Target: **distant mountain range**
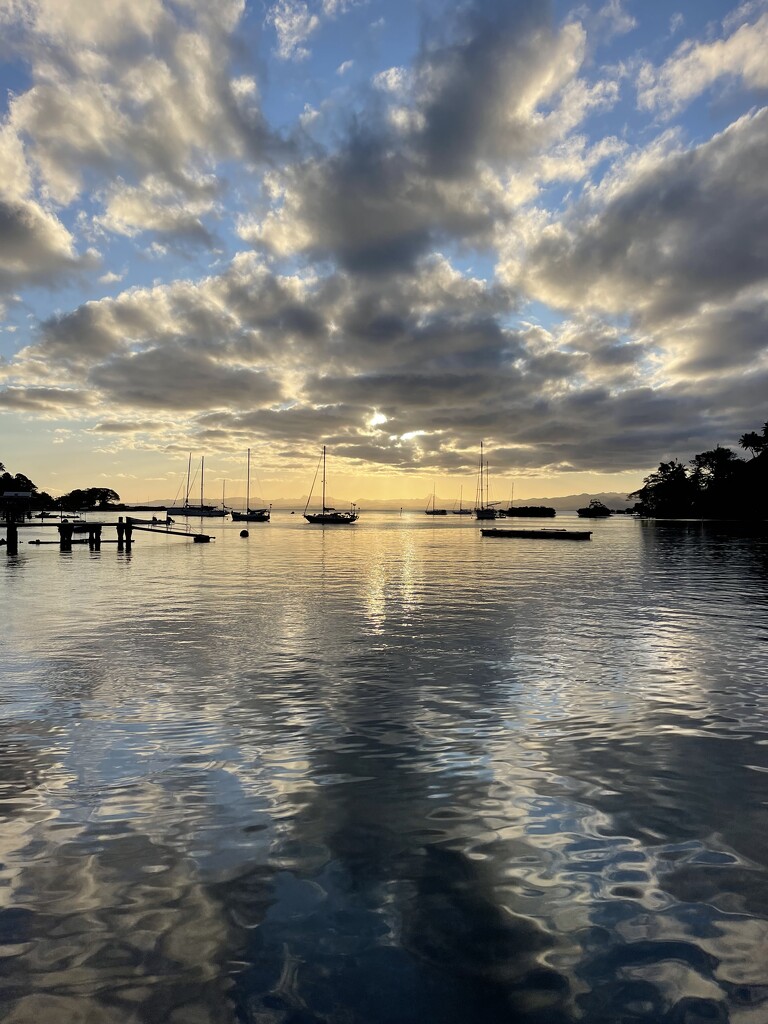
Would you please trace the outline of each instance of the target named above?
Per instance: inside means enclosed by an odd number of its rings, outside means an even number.
[[[620,492],[587,492],[555,497],[536,497],[515,499],[515,505],[546,505],[558,511],[572,511],[587,505],[591,499],[597,499],[612,509],[624,509],[633,505],[635,500]],[[355,500],[355,504],[362,510],[391,510],[424,511],[426,501],[422,498],[371,499],[362,497]],[[307,500],[307,495],[296,497],[278,497],[271,500],[273,509],[303,511]],[[245,497],[226,497],[226,508],[244,509]],[[327,504],[343,510],[350,507],[350,499],[338,499],[328,496]],[[172,499],[151,499],[144,503],[149,506],[170,506],[177,503]],[[266,507],[271,502],[252,496],[250,502],[251,508]],[[455,503],[437,495],[438,507],[452,508]],[[216,505],[221,504],[211,497],[207,497],[206,502]],[[507,508],[507,499],[502,500],[499,507]],[[472,507],[473,502],[465,501],[465,507]],[[126,504],[141,504],[138,502],[126,502]]]

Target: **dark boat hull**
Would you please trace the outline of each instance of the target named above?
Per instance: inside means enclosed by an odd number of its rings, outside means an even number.
[[[354,513],[328,512],[326,513],[317,513],[311,514],[305,513],[304,516],[308,523],[318,525],[348,525],[354,523],[359,516]]]
[[[591,540],[591,531],[570,531],[563,529],[525,529],[490,528],[480,530],[483,537],[506,537],[563,540]]]
[[[255,510],[247,512],[239,512],[232,509],[230,513],[233,522],[266,522],[270,521],[270,510],[264,510]]]

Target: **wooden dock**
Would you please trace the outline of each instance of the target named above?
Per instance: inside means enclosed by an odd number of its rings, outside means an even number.
[[[19,529],[49,529],[55,526],[58,531],[58,540],[42,540],[38,538],[27,542],[33,546],[57,544],[61,551],[70,551],[73,545],[87,544],[90,550],[100,550],[102,543],[116,544],[118,551],[128,551],[132,549],[134,530],[187,538],[196,543],[207,543],[216,537],[182,528],[175,528],[166,520],[150,520],[119,516],[116,522],[84,522],[80,520],[52,522],[48,521],[8,520],[0,524],[5,526],[6,532],[5,545],[8,556],[18,554]],[[116,530],[116,539],[102,538],[102,531],[110,529]],[[74,537],[75,533],[85,535]]]

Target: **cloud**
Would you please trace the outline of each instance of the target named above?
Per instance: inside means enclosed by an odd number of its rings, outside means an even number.
[[[541,300],[561,308],[590,309],[619,314],[629,309],[646,323],[686,313],[709,301],[724,302],[767,277],[768,261],[765,239],[768,228],[768,184],[764,171],[768,161],[768,111],[745,116],[707,142],[688,150],[662,146],[625,163],[558,221],[544,227],[528,253],[522,273],[524,287]]]
[[[282,60],[306,61],[311,51],[303,44],[320,28],[320,17],[311,11],[307,3],[302,0],[279,0],[268,12],[267,22],[274,26],[278,41],[277,54]]]
[[[588,113],[616,102],[615,82],[599,82],[591,87],[577,78],[585,53],[585,29],[575,21],[554,27],[545,5],[530,2],[511,4],[491,2],[464,8],[426,40],[411,73],[392,68],[377,75],[364,112],[351,123],[338,148],[268,176],[268,204],[262,214],[255,212],[240,223],[240,237],[283,258],[299,253],[336,260],[345,270],[365,274],[383,274],[412,265],[422,255],[449,241],[483,247],[513,216],[517,206],[531,197],[537,172],[534,159],[554,150]],[[590,161],[584,156],[580,164],[562,150],[548,161],[547,174],[583,174]]]
[[[158,176],[185,194],[195,195],[198,176],[214,156],[261,158],[270,142],[254,88],[243,89],[243,77],[229,77],[231,33],[243,10],[242,2],[230,0],[217,4],[214,18],[208,5],[192,0],[181,9],[150,0],[135,4],[119,0],[118,9],[104,19],[103,6],[91,0],[50,0],[33,4],[31,17],[17,15],[13,27],[20,37],[19,52],[28,62],[31,86],[11,98],[8,117],[9,128],[26,140],[26,157],[42,181],[46,194],[60,204],[70,204],[95,181]]]
[[[139,447],[202,440],[223,452],[260,436],[274,461],[304,460],[322,438],[350,460],[411,471],[473,472],[479,439],[487,440],[497,472],[645,470],[663,454],[679,455],[749,429],[765,396],[767,110],[750,113],[710,140],[686,147],[682,130],[672,130],[641,147],[609,134],[599,116],[619,103],[622,70],[596,67],[596,44],[633,28],[624,4],[611,0],[557,22],[546,2],[494,0],[447,6],[444,17],[426,22],[411,66],[371,68],[365,48],[354,49],[356,68],[369,74],[345,120],[333,63],[323,65],[329,93],[285,97],[297,114],[291,144],[281,144],[262,116],[259,80],[232,34],[243,14],[243,3],[144,0],[116,6],[121,16],[105,20],[90,0],[32,0],[4,8],[4,29],[26,64],[29,81],[12,97],[0,139],[0,284],[51,283],[96,263],[94,254],[79,255],[78,231],[116,254],[128,284],[154,272],[177,277],[80,304],[20,330],[2,370],[2,406],[20,416],[68,416],[87,421],[96,434]],[[687,101],[680,69],[690,57],[692,90],[725,77],[758,82],[750,57],[738,68],[738,46],[757,46],[761,19],[728,26],[720,43],[689,43],[660,69],[643,69],[648,110],[666,110]],[[325,24],[353,6],[341,0],[281,0],[268,11],[282,59],[301,60]],[[173,259],[194,246],[210,249],[206,277]],[[279,71],[293,83],[316,78],[312,65]],[[146,262],[138,272],[125,254],[138,239]],[[99,265],[100,284],[114,284],[124,276]],[[253,249],[230,257],[234,231]]]
[[[0,197],[0,292],[13,290],[24,284],[41,284],[54,282],[63,275],[93,264],[93,258],[90,254],[83,257],[77,255],[71,234],[53,214],[32,200],[3,201]]]
[[[119,180],[109,189],[106,196],[104,213],[94,218],[94,223],[104,230],[134,238],[141,232],[151,231],[168,239],[176,239],[212,247],[213,237],[201,218],[214,208],[217,188],[214,182],[200,182],[197,197],[193,199],[188,193],[172,187],[161,178],[150,176],[137,187],[132,187]]]
[[[757,294],[748,294],[730,305],[720,306],[709,304],[698,313],[668,326],[659,342],[669,357],[664,372],[671,379],[695,380],[713,376],[722,379],[725,374],[742,376],[768,366],[768,294],[761,288]]]
[[[93,369],[88,377],[89,384],[101,391],[106,399],[124,405],[162,410],[198,411],[219,407],[247,407],[273,403],[281,399],[280,386],[265,372],[256,372],[246,367],[222,363],[208,354],[181,344],[168,344],[161,347],[114,357]]]
[[[21,388],[11,387],[0,390],[0,410],[26,412],[51,417],[76,413],[81,415],[91,403],[90,395],[81,391],[42,386]]]
[[[739,23],[727,38],[705,43],[689,40],[682,44],[671,58],[658,69],[646,63],[638,75],[638,103],[641,109],[659,110],[666,116],[670,116],[697,97],[722,78],[738,79],[745,87],[765,89],[768,85],[768,65],[764,58],[768,45],[768,12],[751,24]]]

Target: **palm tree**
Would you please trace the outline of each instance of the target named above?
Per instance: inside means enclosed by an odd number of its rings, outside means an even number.
[[[768,450],[768,421],[763,426],[762,434],[755,431],[748,432],[742,435],[739,440],[739,445],[746,450],[751,452],[753,458],[765,451]]]

